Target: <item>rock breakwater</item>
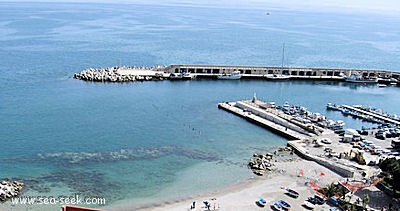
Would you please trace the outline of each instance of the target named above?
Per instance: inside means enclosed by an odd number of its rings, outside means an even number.
[[[0,201],[4,202],[5,201],[14,197],[18,196],[24,187],[24,183],[16,181],[6,181],[4,180],[0,182]]]
[[[74,74],[74,78],[86,81],[105,82],[128,82],[148,80],[163,80],[164,77],[163,68],[162,66],[148,67],[123,67],[115,66],[117,67],[97,68],[91,68],[84,70],[79,73]]]

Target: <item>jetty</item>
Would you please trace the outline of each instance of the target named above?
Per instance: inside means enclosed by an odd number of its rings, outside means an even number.
[[[330,120],[320,114],[309,111],[304,107],[293,105],[286,103],[282,106],[278,106],[273,102],[265,102],[258,100],[255,95],[252,100],[244,100],[233,102],[223,102],[218,104],[218,108],[222,109],[241,117],[249,121],[283,136],[288,139],[287,145],[297,154],[301,157],[313,161],[334,171],[343,177],[352,178],[362,175],[366,172],[370,175],[374,174],[376,170],[373,166],[367,166],[368,163],[378,163],[380,152],[384,149],[389,155],[392,151],[389,142],[384,144],[378,140],[369,131],[362,137],[353,129],[343,129],[344,122]],[[265,156],[257,156],[249,164],[254,173],[261,176],[265,170],[269,168],[269,163],[264,158]],[[363,109],[350,106],[346,106],[347,109],[354,109],[364,111]],[[396,121],[380,116],[379,118],[396,123]],[[364,144],[365,150],[359,150]],[[369,144],[371,147],[367,148],[365,143]],[[343,130],[343,134],[336,131]]]
[[[400,79],[400,72],[385,70],[359,69],[349,68],[334,68],[302,67],[263,66],[246,66],[224,65],[185,64],[173,64],[166,66],[142,67],[119,66],[104,68],[91,68],[84,70],[79,73],[74,74],[74,78],[87,81],[112,82],[120,82],[168,79],[171,74],[180,74],[184,73],[191,74],[195,78],[208,78],[215,79],[224,74],[228,75],[236,72],[240,73],[242,79],[255,79],[280,80],[283,78],[290,80],[323,80],[342,81],[354,74],[360,75],[363,78],[374,79],[380,83],[388,83],[396,85]]]
[[[393,119],[382,115],[383,114],[374,113],[369,111],[363,110],[359,108],[352,106],[346,105],[342,105],[342,107],[344,107],[346,109],[358,112],[362,114],[367,115],[373,117],[377,119],[379,119],[385,122],[397,125],[400,125],[400,121],[396,120]]]
[[[356,118],[359,118],[365,121],[368,121],[374,123],[385,125],[391,125],[400,126],[400,117],[394,114],[390,114],[386,113],[379,109],[374,109],[370,107],[365,107],[361,105],[352,105],[354,106],[346,105],[341,105],[330,103],[327,104],[327,109],[338,111],[342,112],[343,115],[350,115]]]

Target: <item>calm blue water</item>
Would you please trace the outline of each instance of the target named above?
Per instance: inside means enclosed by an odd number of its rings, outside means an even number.
[[[125,203],[140,206],[154,198],[163,199],[189,197],[196,193],[210,191],[249,179],[251,175],[243,165],[254,152],[269,151],[286,144],[286,140],[217,108],[217,102],[250,99],[255,92],[260,99],[282,104],[286,101],[308,107],[312,111],[326,114],[328,118],[346,120],[348,127],[358,128],[372,125],[344,117],[338,112],[326,112],[325,106],[327,102],[371,105],[392,113],[399,113],[400,90],[396,87],[380,88],[373,86],[358,86],[334,82],[313,82],[223,81],[202,80],[179,82],[170,81],[120,84],[83,82],[70,78],[73,74],[87,68],[121,65],[149,66],[179,63],[249,65],[281,65],[281,45],[286,44],[285,64],[290,66],[362,68],[400,70],[400,22],[398,18],[373,15],[354,15],[274,10],[267,16],[266,11],[257,9],[213,8],[141,5],[34,3],[0,3],[0,143],[1,147],[0,178],[15,178],[25,180],[28,186],[26,195],[70,195],[74,193],[106,197],[108,206]],[[51,209],[40,205],[37,210]]]

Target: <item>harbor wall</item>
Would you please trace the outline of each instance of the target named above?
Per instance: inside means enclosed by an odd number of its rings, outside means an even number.
[[[296,140],[301,139],[305,137],[306,136],[290,129],[286,130],[285,131],[285,127],[275,122],[269,121],[269,120],[248,112],[243,110],[242,108],[236,107],[236,103],[220,103],[219,102],[218,107],[243,118],[247,120],[260,126],[270,130],[273,132],[291,140]]]
[[[235,71],[240,71],[244,77],[261,77],[265,75],[277,74],[278,75],[287,75],[291,76],[291,79],[315,79],[313,80],[321,79],[342,80],[344,75],[348,77],[353,73],[356,72],[367,78],[374,78],[378,77],[383,78],[391,78],[400,79],[400,72],[384,70],[359,69],[345,68],[318,68],[296,67],[261,66],[240,66],[218,65],[207,65],[185,64],[173,64],[165,67],[162,71],[170,73],[189,72],[194,73],[202,77],[213,76],[225,73],[229,74]]]

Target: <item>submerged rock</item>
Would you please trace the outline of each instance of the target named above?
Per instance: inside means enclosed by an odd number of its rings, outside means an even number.
[[[36,156],[41,160],[51,162],[55,162],[60,163],[64,165],[81,164],[87,163],[106,162],[111,162],[129,160],[135,160],[154,159],[169,155],[175,155],[182,156],[193,159],[211,161],[217,161],[221,159],[215,154],[209,153],[208,152],[196,149],[190,149],[182,147],[164,146],[165,147],[153,148],[144,148],[126,149],[122,149],[117,151],[105,152],[68,152],[46,153],[40,153]]]

